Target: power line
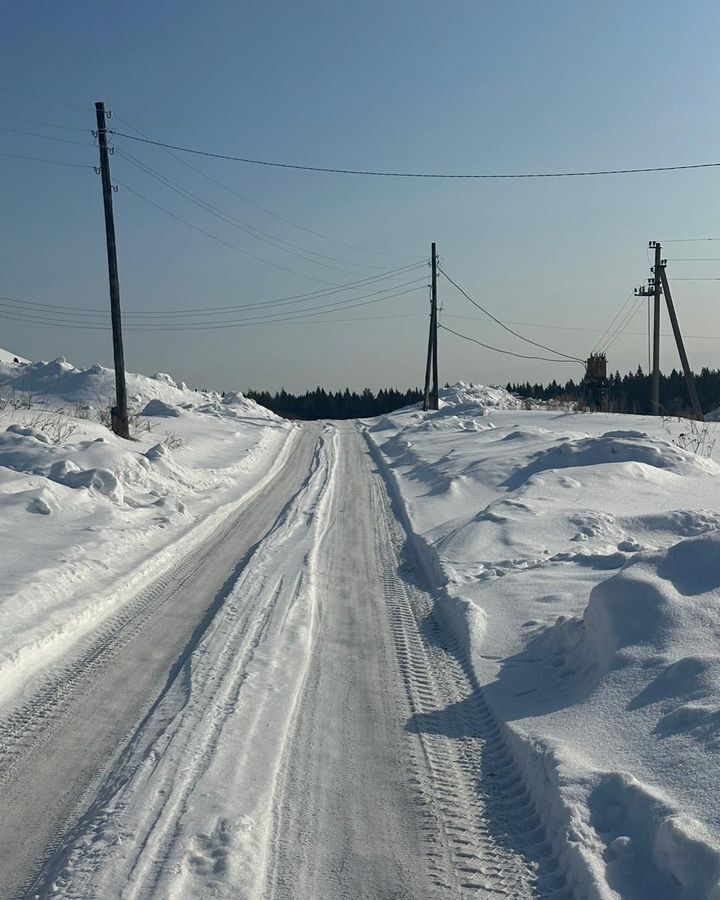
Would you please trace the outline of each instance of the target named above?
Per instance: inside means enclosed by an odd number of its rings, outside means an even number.
[[[570,358],[566,359],[550,358],[538,356],[521,354],[489,345],[469,336],[457,332],[445,325],[439,323],[437,327],[447,331],[462,339],[472,342],[492,351],[522,359],[539,360],[551,362],[574,363],[584,364],[581,360]]]
[[[186,153],[248,164],[296,170],[335,174],[382,177],[443,179],[513,179],[578,177],[632,174],[712,168],[720,167],[720,162],[617,169],[534,173],[429,173],[367,170],[295,164],[242,157],[190,148],[128,134],[123,132],[113,131],[116,136]]]
[[[666,239],[661,242],[662,244],[673,243],[705,242],[709,242],[720,241],[720,237],[701,237],[703,238],[680,239]]]
[[[601,328],[593,328],[566,326],[544,323],[545,324],[513,321],[508,323],[528,327],[589,333],[601,333]],[[452,319],[460,319],[468,321],[481,322],[486,322],[490,320],[483,317],[454,314],[445,313],[444,317]],[[706,335],[684,334],[684,339],[707,340],[720,340],[720,335]],[[645,332],[636,332],[624,331],[624,333],[630,336],[646,337]],[[673,337],[673,333],[662,333],[661,337]]]
[[[170,324],[164,323],[135,324],[130,323],[124,327],[137,332],[192,332],[228,328],[251,327],[257,325],[268,325],[289,323],[305,319],[315,318],[328,312],[342,311],[374,304],[410,294],[423,289],[423,287],[415,287],[407,290],[358,302],[346,301],[340,304],[327,304],[288,315],[284,313],[269,314],[236,321]],[[110,326],[101,322],[84,321],[70,322],[63,318],[53,318],[49,312],[41,317],[24,314],[16,310],[8,312],[0,308],[0,318],[7,319],[27,324],[63,327],[81,330],[110,330]]]
[[[206,201],[150,167],[121,149],[117,148],[118,154],[149,175],[190,202],[224,222],[253,237],[258,240],[284,252],[317,265],[346,274],[357,275],[361,273],[354,271],[350,271],[331,264],[314,259],[309,254],[313,251],[306,251],[296,245],[274,236],[238,219],[233,215]],[[291,249],[287,249],[281,244],[287,244]],[[348,262],[344,260],[335,260],[342,262]]]
[[[4,157],[50,164],[76,168],[89,169],[95,169],[93,165],[74,163],[28,156],[3,152],[0,152],[0,156]]]
[[[633,304],[625,317],[612,334],[607,340],[603,349],[605,353],[607,352],[612,345],[623,332],[634,318],[643,304],[644,296],[639,296],[634,306]]]
[[[91,141],[82,142],[50,135],[45,135],[23,130],[13,128],[5,126],[0,126],[0,131],[50,140],[56,142],[76,145],[88,147],[92,147],[93,145]]]
[[[526,337],[515,331],[500,320],[467,294],[467,292],[454,281],[442,268],[438,267],[440,272],[466,299],[509,333],[522,340],[532,345],[566,358],[570,360],[584,364],[580,359],[556,350]]]
[[[630,292],[630,293],[610,323],[594,345],[591,352],[595,352],[598,348],[609,335],[615,323],[623,313],[625,309],[635,295],[634,292]]]
[[[190,228],[233,250],[263,263],[273,268],[281,270],[293,275],[327,285],[337,286],[337,282],[332,282],[302,273],[266,259],[254,253],[229,242],[183,218],[125,184],[116,179],[116,183],[140,199]]]
[[[81,132],[89,133],[90,129],[78,126],[70,126],[66,125],[26,119],[12,116],[0,115],[0,119],[38,126]]]
[[[43,96],[35,93],[28,92],[2,86],[0,86],[0,91],[41,100],[55,104],[71,108],[80,109],[87,111],[91,109],[90,105],[81,105]]]
[[[364,253],[369,253],[386,257],[397,258],[414,258],[403,254],[397,254],[366,248],[325,235],[280,214],[244,196],[233,188],[210,175],[174,153],[164,146],[164,151],[172,158],[214,184],[231,193],[244,202],[260,210],[270,216],[288,225],[325,241]],[[148,137],[145,133],[115,113],[115,118],[144,138]]]
[[[244,310],[296,304],[336,295],[348,291],[354,291],[369,287],[382,281],[408,275],[413,271],[424,266],[423,264],[403,267],[332,288],[324,288],[305,293],[292,295],[281,298],[245,304],[237,304],[215,307],[192,307],[184,310],[173,308],[166,310],[155,309],[138,311],[124,310],[124,317],[174,317],[185,318],[217,314],[224,315]],[[73,315],[83,313],[90,315],[106,315],[106,312],[91,308],[43,302],[0,295],[0,302],[23,307],[32,307],[41,310],[55,310]],[[384,291],[393,290],[408,283],[389,285]],[[362,299],[362,297],[352,297],[344,299]]]
[[[107,319],[108,312],[100,310],[87,310],[81,311],[71,308],[47,304],[34,304],[14,298],[0,297],[0,307],[9,307],[12,312],[25,315],[35,315],[47,317],[56,314],[63,317],[69,317],[77,322],[91,324],[93,318]],[[369,298],[377,297],[384,299],[381,295],[396,292],[401,288],[418,285],[419,282],[425,282],[425,277],[417,278],[354,297],[346,297],[333,300],[329,303],[298,310],[283,310],[271,313],[264,313],[257,318],[268,318],[316,309],[342,308],[344,305]],[[167,319],[180,318],[184,319],[202,317],[210,315],[230,316],[239,313],[238,307],[219,314],[207,311],[176,314],[153,313],[154,318],[160,318],[160,322],[144,321],[136,322],[132,320],[148,314],[137,312],[125,312],[124,317],[130,320],[130,326],[151,325],[172,325],[192,327],[196,324],[206,324],[190,322],[167,322]],[[264,304],[253,304],[239,309],[258,307],[265,308]],[[227,319],[220,319],[216,324],[220,324]],[[316,299],[326,299],[326,297],[317,297]],[[301,302],[308,302],[309,297]]]
[[[592,328],[572,326],[564,326],[548,323],[531,323],[523,321],[508,320],[506,324],[515,325],[526,327],[539,328],[553,330],[561,330],[575,332],[579,332],[601,334],[601,328]],[[484,316],[476,316],[445,313],[445,318],[458,319],[479,322],[492,322],[492,320]]]

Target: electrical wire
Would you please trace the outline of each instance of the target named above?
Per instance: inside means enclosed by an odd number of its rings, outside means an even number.
[[[342,304],[330,304],[313,308],[289,315],[282,313],[248,318],[243,320],[190,324],[186,323],[178,324],[151,323],[147,324],[128,324],[123,327],[136,332],[194,332],[224,328],[251,327],[257,325],[283,324],[321,316],[330,311],[334,312],[363,307],[410,294],[423,289],[423,287],[415,287],[407,290],[358,302],[346,302]],[[0,318],[28,324],[70,328],[81,330],[110,330],[111,326],[100,322],[70,322],[61,318],[52,318],[50,314],[40,317],[26,315],[16,311],[8,312],[0,308]]]
[[[603,340],[599,348],[599,352],[606,353],[609,347],[614,341],[619,333],[621,333],[624,328],[637,310],[638,306],[642,301],[642,298],[634,297],[634,301],[629,306],[623,317],[615,327]]]
[[[338,286],[337,282],[333,282],[302,273],[264,258],[254,253],[229,242],[172,212],[160,204],[143,195],[126,184],[115,179],[116,183],[135,196],[179,222],[192,229],[233,250],[267,265],[271,267],[314,282],[331,286]]]
[[[155,309],[138,311],[124,310],[123,317],[177,317],[184,318],[217,314],[223,315],[245,310],[295,304],[328,297],[350,290],[359,290],[386,280],[409,274],[421,266],[417,265],[387,271],[381,275],[369,276],[361,280],[344,284],[335,288],[325,288],[314,291],[271,300],[242,304],[202,308],[194,307],[183,310],[175,308],[165,310]],[[91,308],[49,303],[0,295],[0,301],[16,306],[36,308],[40,311],[49,310],[72,314],[83,313],[90,315],[105,315],[104,312]],[[393,284],[382,290],[392,290],[403,285]],[[362,299],[356,297],[347,299]]]
[[[55,141],[56,142],[88,147],[93,147],[92,141],[82,142],[50,135],[45,135],[23,130],[13,128],[5,126],[0,126],[0,131],[5,132],[18,134]],[[88,134],[90,133],[88,129]]]
[[[438,270],[466,299],[509,333],[523,341],[557,355],[579,363],[584,364],[583,360],[556,350],[526,337],[515,331],[491,313],[475,300],[446,273],[442,268],[438,266]]]
[[[462,339],[472,342],[489,350],[500,353],[523,359],[548,361],[549,362],[573,363],[585,365],[581,360],[572,358],[563,359],[521,354],[489,345],[469,336],[460,333],[452,329],[445,325],[439,323],[437,327],[449,332]]]
[[[591,352],[595,353],[609,335],[610,334],[615,323],[620,317],[634,296],[634,292],[630,292],[630,293],[608,326],[594,345]]]
[[[575,332],[592,333],[601,333],[601,328],[592,328],[572,326],[564,326],[548,323],[533,323],[522,321],[508,320],[505,324],[516,325],[526,327],[547,329],[555,331],[559,330]],[[476,316],[444,313],[446,318],[459,319],[478,322],[487,322],[491,320],[484,316]]]
[[[720,167],[720,162],[617,169],[536,173],[429,173],[367,170],[295,164],[242,157],[195,149],[141,137],[113,130],[116,136],[186,153],[254,165],[323,173],[363,176],[409,178],[442,179],[512,179],[580,177],[646,173],[698,169],[703,169]]]
[[[362,273],[338,267],[329,263],[314,259],[303,249],[294,244],[275,237],[243,221],[183,188],[178,184],[132,156],[120,148],[116,148],[118,155],[126,159],[132,164],[190,202],[222,221],[262,242],[291,255],[322,267],[346,274],[357,275]],[[281,244],[287,244],[291,249],[286,248]]]
[[[0,119],[10,121],[37,126],[54,128],[58,129],[88,133],[90,129],[83,127],[66,125],[26,119],[12,116],[0,115]]]
[[[108,319],[109,311],[103,310],[75,311],[64,309],[56,305],[43,304],[38,308],[30,306],[25,302],[14,299],[0,297],[0,307],[10,307],[10,312],[26,315],[35,315],[47,317],[55,314],[70,318],[81,323],[92,324],[92,318]],[[278,312],[264,313],[255,318],[269,318],[318,309],[341,309],[347,304],[373,297],[384,299],[381,295],[386,295],[403,287],[417,286],[419,282],[426,282],[424,277],[392,285],[360,296],[340,298],[318,306],[312,306],[297,310],[282,310]],[[124,312],[123,316],[126,320],[126,324],[133,326],[158,324],[162,326],[171,325],[190,327],[205,322],[167,322],[166,318],[194,318],[210,315],[219,315],[216,313],[201,312],[182,314],[178,317],[166,316],[161,312],[153,315],[166,319],[159,322],[145,321],[136,322],[135,318],[144,315],[141,313]],[[219,314],[225,316],[236,315],[239,311],[235,309]],[[220,324],[228,319],[220,319],[216,324]]]
[[[220,181],[171,151],[167,148],[161,148],[172,158],[212,183],[237,197],[244,202],[260,210],[270,216],[288,225],[322,240],[367,254],[368,253],[381,256],[400,259],[413,259],[414,257],[366,248],[325,235],[290,219],[246,197],[228,185]],[[116,113],[115,118],[141,136],[147,138],[146,134]],[[365,267],[374,268],[371,264],[358,264]],[[316,255],[325,256],[322,254],[316,253]],[[335,257],[324,257],[330,259]]]
[[[80,109],[87,111],[91,108],[89,105],[82,105],[51,98],[37,94],[6,87],[7,86],[0,86],[0,91],[41,100],[55,104],[71,108]]]
[[[612,335],[608,339],[602,351],[606,353],[612,345],[630,324],[643,304],[644,297],[638,297],[636,302],[631,308],[626,316]]]
[[[4,157],[50,164],[76,168],[89,169],[94,169],[94,165],[80,164],[34,157],[4,152],[0,152],[0,156]]]

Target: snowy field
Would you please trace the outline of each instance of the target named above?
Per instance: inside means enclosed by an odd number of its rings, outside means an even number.
[[[524,406],[503,389],[459,385],[445,390],[437,412],[408,409],[371,421],[289,424],[238,394],[199,393],[165,375],[128,375],[135,441],[120,441],[105,425],[114,376],[98,366],[81,371],[63,359],[34,364],[0,352],[0,572],[0,896],[119,900],[219,898],[251,900],[441,900],[452,897],[507,897],[516,900],[720,900],[720,624],[720,465],[713,457],[714,423],[703,438],[682,422]]]
[[[445,391],[438,412],[403,411],[369,424],[433,577],[444,595],[448,616],[466,640],[479,681],[519,765],[563,866],[575,872],[580,897],[715,899],[720,891],[720,466],[706,455],[688,451],[687,424],[633,416],[520,409],[521,404],[502,390],[460,385]]]

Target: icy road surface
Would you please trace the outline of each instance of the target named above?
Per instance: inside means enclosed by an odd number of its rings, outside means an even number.
[[[554,857],[468,663],[442,616],[374,454],[361,431],[348,425],[303,428],[287,464],[267,488],[190,557],[182,560],[33,689],[0,726],[0,897],[129,898],[246,898],[250,900],[422,900],[454,897],[567,898],[553,881]]]

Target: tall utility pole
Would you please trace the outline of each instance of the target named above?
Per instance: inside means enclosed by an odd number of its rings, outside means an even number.
[[[659,242],[650,242],[650,248],[654,245],[655,255],[653,270],[654,287],[653,314],[653,360],[652,383],[652,415],[659,415],[660,409],[660,341],[661,285],[660,272],[662,267],[661,254],[661,246]]]
[[[701,421],[704,419],[695,381],[685,349],[670,290],[665,269],[665,261],[660,261],[659,266],[656,266],[656,278],[662,281],[662,289],[664,293],[673,330],[684,373],[686,383],[695,418]]]
[[[659,357],[660,349],[660,319],[661,307],[660,296],[664,294],[678,351],[681,361],[694,417],[699,420],[704,419],[695,381],[684,345],[665,269],[667,261],[662,259],[661,246],[660,242],[650,241],[649,248],[655,250],[655,258],[647,288],[641,287],[635,290],[635,296],[650,296],[654,297],[652,356],[652,415],[660,415],[659,389],[660,373]]]
[[[637,288],[634,292],[636,296],[653,297],[653,323],[652,346],[652,382],[651,411],[652,415],[659,415],[660,409],[659,389],[660,385],[660,340],[661,282],[659,273],[661,268],[661,245],[654,241],[649,241],[649,248],[655,250],[655,262],[651,270],[652,275],[648,280],[648,286]]]
[[[120,437],[129,438],[129,426],[127,404],[127,395],[121,321],[120,296],[112,197],[105,106],[103,102],[96,102],[97,133],[100,158],[108,263],[116,391],[116,404],[111,411],[112,430]]]
[[[431,299],[433,319],[432,335],[433,343],[432,389],[430,398],[431,404],[431,409],[436,410],[439,408],[438,360],[437,349],[438,322],[437,315],[437,260],[436,245],[433,241],[431,248]]]
[[[437,260],[436,245],[433,241],[431,245],[431,308],[424,390],[423,411],[438,409],[438,374],[437,351],[437,333],[438,329],[437,316]]]

